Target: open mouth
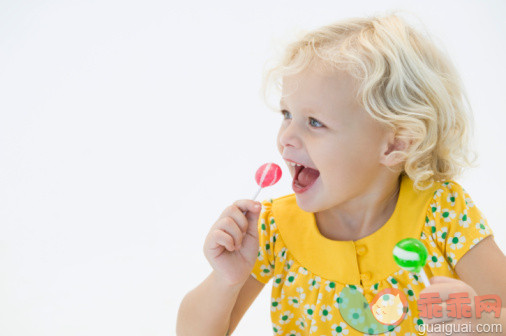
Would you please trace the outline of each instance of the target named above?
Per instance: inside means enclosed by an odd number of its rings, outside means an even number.
[[[318,178],[320,174],[318,170],[298,164],[295,164],[295,174],[293,179],[292,186],[293,190],[297,193],[301,193],[309,189],[315,182]]]

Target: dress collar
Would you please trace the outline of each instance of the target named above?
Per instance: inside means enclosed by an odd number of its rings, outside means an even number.
[[[399,240],[410,237],[419,239],[425,222],[426,210],[433,195],[436,186],[420,191],[413,188],[413,181],[403,173],[401,180],[399,195],[393,214],[384,225],[370,235],[354,241],[338,241],[324,237],[318,230],[314,213],[306,212],[299,208],[296,202],[295,193],[274,200],[272,207],[272,212],[282,239],[288,250],[299,263],[318,276],[344,284],[373,284],[388,277],[400,269],[393,259],[392,252],[395,245]]]

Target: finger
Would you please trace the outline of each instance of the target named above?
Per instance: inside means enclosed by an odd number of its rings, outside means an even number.
[[[259,213],[261,209],[262,206],[260,202],[247,199],[243,199],[235,202],[233,203],[243,212],[247,211],[248,212]]]
[[[237,205],[231,205],[227,211],[228,216],[232,218],[239,226],[243,234],[247,231],[248,225],[248,220],[244,214]]]
[[[450,294],[457,293],[462,293],[464,292],[473,294],[472,293],[474,290],[468,285],[464,282],[460,280],[452,279],[456,281],[447,282],[445,281],[435,280],[433,284],[423,289],[420,293],[420,295],[428,293],[439,293],[439,296],[443,302],[444,301],[448,300]]]
[[[216,229],[218,230],[213,231],[213,238],[217,245],[215,248],[219,246],[223,246],[224,247],[229,251],[233,251],[234,249],[234,242],[233,238],[229,234],[224,231],[220,229]]]
[[[240,209],[247,220],[247,226],[245,232],[251,236],[256,237],[258,236],[258,225],[257,225],[261,210],[262,210],[262,204],[256,201],[246,199],[240,200],[233,203]]]
[[[235,248],[239,248],[242,241],[243,234],[237,223],[235,222],[233,218],[226,216],[228,217],[221,218],[218,222],[216,226],[217,229],[221,229],[226,232],[233,237]]]

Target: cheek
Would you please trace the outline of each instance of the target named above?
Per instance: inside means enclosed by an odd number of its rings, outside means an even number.
[[[278,132],[278,134],[276,140],[276,145],[278,150],[281,155],[282,155],[283,151],[283,146],[281,144],[280,140],[280,136],[281,132]]]

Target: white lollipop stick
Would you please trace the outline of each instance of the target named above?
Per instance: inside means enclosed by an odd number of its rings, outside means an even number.
[[[422,268],[418,274],[419,274],[425,286],[426,287],[430,286],[430,283],[426,274],[423,268]]]

